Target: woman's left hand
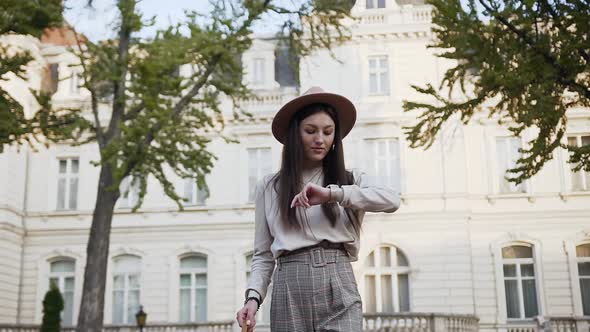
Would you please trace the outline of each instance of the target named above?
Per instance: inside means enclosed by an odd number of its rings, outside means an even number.
[[[301,192],[296,195],[292,201],[291,206],[292,207],[302,206],[308,208],[314,205],[318,205],[327,202],[330,198],[330,189],[318,185],[311,182],[306,184]]]

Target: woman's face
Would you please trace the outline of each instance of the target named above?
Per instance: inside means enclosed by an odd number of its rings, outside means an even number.
[[[310,167],[315,167],[321,165],[321,162],[330,150],[334,141],[335,129],[335,124],[331,117],[325,112],[318,112],[303,119],[300,124],[300,134],[303,142],[305,162]]]

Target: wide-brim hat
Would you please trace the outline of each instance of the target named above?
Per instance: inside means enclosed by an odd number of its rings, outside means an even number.
[[[317,103],[326,104],[330,106],[334,109],[338,116],[340,127],[341,138],[344,138],[352,129],[356,120],[356,109],[353,103],[345,97],[337,94],[325,92],[321,87],[312,87],[305,92],[300,96],[293,99],[285,104],[276,114],[272,123],[272,131],[273,135],[280,143],[284,144],[286,139],[290,121],[295,114],[304,107]]]

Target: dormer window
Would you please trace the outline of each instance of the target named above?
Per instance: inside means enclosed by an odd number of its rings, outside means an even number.
[[[385,8],[386,6],[385,2],[387,1],[385,0],[366,0],[366,7],[367,9],[380,8]]]

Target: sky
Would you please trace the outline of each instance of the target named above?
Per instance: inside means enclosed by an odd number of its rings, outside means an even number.
[[[115,37],[115,33],[113,29],[113,24],[116,18],[117,10],[115,6],[117,0],[93,0],[93,8],[89,8],[87,5],[88,0],[65,0],[66,9],[64,14],[67,21],[74,26],[77,31],[81,32],[88,38],[93,41],[108,39]],[[170,25],[182,22],[185,15],[183,10],[193,10],[203,14],[209,14],[210,9],[209,0],[139,0],[138,6],[144,17],[146,19],[156,16],[155,26],[146,28],[139,33],[139,37],[148,37],[153,36],[158,29],[164,29]],[[254,27],[254,33],[267,34],[272,30],[268,28],[268,23],[262,22]]]
[[[115,36],[113,28],[113,24],[116,18],[117,10],[115,6],[117,0],[93,0],[93,8],[89,8],[87,5],[88,0],[66,0],[65,3],[66,8],[65,15],[67,21],[74,26],[77,31],[81,32],[93,41],[109,39]],[[141,12],[146,19],[156,15],[156,22],[155,26],[147,28],[141,32],[140,36],[147,37],[154,34],[157,29],[161,29],[181,21],[184,16],[184,10],[186,9],[198,11],[204,13],[208,13],[208,0],[141,0],[138,5]]]

